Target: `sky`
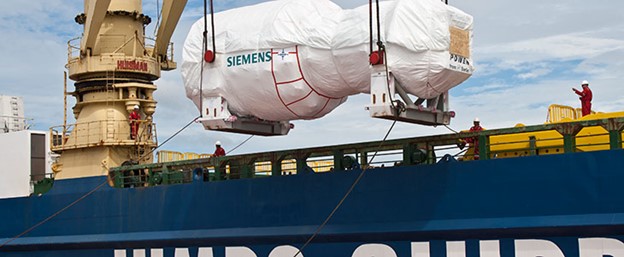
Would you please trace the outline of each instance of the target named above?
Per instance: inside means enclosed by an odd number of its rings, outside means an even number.
[[[622,111],[624,104],[621,74],[624,69],[624,21],[620,12],[624,7],[624,1],[606,0],[589,1],[573,0],[537,1],[448,0],[450,4],[474,16],[473,59],[476,69],[472,77],[450,91],[450,106],[457,114],[449,128],[460,130],[469,128],[474,118],[479,117],[483,126],[488,129],[510,127],[518,123],[529,125],[545,123],[548,105],[559,104],[580,107],[580,101],[570,88],[580,88],[581,80],[588,80],[594,93],[593,110],[605,112]],[[80,35],[83,28],[74,22],[74,16],[83,12],[82,1],[54,0],[1,0],[0,5],[0,52],[3,60],[0,64],[0,94],[22,96],[25,104],[25,114],[34,130],[45,130],[63,123],[63,73],[67,57],[67,41]],[[365,108],[369,100],[369,95],[356,95],[323,118],[307,121],[293,121],[295,127],[287,136],[277,137],[255,136],[230,154],[236,154],[382,140],[391,125],[391,121],[370,118]],[[154,93],[158,104],[155,118],[159,143],[163,142],[198,115],[197,108],[186,97],[179,69],[163,73],[162,78],[155,82],[159,89]],[[214,152],[214,142],[220,140],[227,152],[250,137],[245,135],[204,130],[200,124],[193,124],[159,149],[185,152],[208,153]],[[175,59],[180,64],[182,46],[191,25],[202,16],[202,1],[190,0],[172,39],[176,48]],[[447,128],[397,123],[388,138],[399,138],[451,133]],[[215,0],[215,9],[219,11],[261,2],[257,0]],[[156,20],[157,0],[143,0],[144,13]],[[348,9],[367,4],[367,0],[334,0],[343,8]],[[154,35],[153,22],[146,30],[146,35]],[[74,90],[71,82],[68,91]]]

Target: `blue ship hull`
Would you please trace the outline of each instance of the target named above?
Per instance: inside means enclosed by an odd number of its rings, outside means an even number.
[[[378,250],[377,256],[425,256],[426,248],[430,257],[476,257],[492,253],[484,247],[496,241],[500,257],[517,257],[525,245],[553,245],[568,257],[590,257],[582,246],[588,242],[600,244],[619,241],[624,249],[624,199],[622,192],[624,150],[605,151],[466,162],[450,162],[433,165],[401,166],[368,170],[353,192],[318,235],[302,252],[303,256],[373,256]],[[139,188],[113,188],[105,186],[33,230],[18,238],[12,239],[68,205],[106,181],[106,177],[87,178],[56,181],[53,190],[41,196],[0,200],[0,243],[12,240],[0,249],[0,256],[288,256],[293,256],[326,218],[361,172],[360,170],[209,182]],[[557,257],[546,248],[541,255],[538,247],[536,256]],[[452,247],[459,245],[459,253]]]

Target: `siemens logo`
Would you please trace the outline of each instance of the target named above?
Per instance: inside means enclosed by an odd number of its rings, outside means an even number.
[[[232,56],[227,57],[226,61],[227,63],[227,67],[239,66],[249,64],[253,64],[266,62],[270,62],[271,60],[271,53],[270,51],[266,51],[264,52],[256,52],[247,54],[243,54]]]
[[[601,257],[609,256],[614,257],[624,257],[624,243],[618,239],[610,238],[597,237],[593,238],[565,238],[561,240],[528,239],[490,240],[469,241],[471,246],[467,246],[467,241],[399,242],[356,244],[347,243],[341,244],[330,244],[326,246],[322,244],[314,244],[309,246],[301,253],[297,254],[299,249],[290,245],[248,247],[244,246],[226,247],[198,247],[159,249],[146,249],[114,250],[113,257],[143,257],[147,256],[156,257],[213,257],[217,256],[234,257],[323,257],[327,256],[376,257],[434,257],[438,256],[451,257],[464,257],[468,256],[491,257]]]

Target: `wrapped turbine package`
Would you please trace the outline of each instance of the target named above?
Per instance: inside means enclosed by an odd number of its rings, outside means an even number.
[[[204,63],[204,20],[199,20],[193,25],[187,37],[183,50],[182,72],[187,95],[199,107],[201,102],[227,101],[225,112],[238,116],[251,116],[265,120],[278,121],[318,118],[324,116],[346,100],[349,95],[369,92],[371,71],[368,59],[370,50],[368,5],[351,10],[343,10],[329,0],[279,0],[217,13],[214,18],[217,24],[215,28],[216,57],[214,63]],[[381,39],[386,47],[386,64],[397,80],[409,93],[421,98],[433,98],[457,85],[469,77],[473,70],[470,52],[472,17],[437,0],[397,0],[380,2],[380,23]],[[212,47],[210,30],[208,30],[208,50]]]

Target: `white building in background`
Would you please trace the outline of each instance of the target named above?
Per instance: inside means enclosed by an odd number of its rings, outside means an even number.
[[[52,157],[50,150],[49,132],[45,131],[32,131],[27,129],[28,126],[24,117],[24,106],[22,97],[12,96],[0,95],[0,164],[3,167],[0,170],[0,199],[8,198],[29,196],[33,191],[33,183],[51,175],[52,173],[51,169]]]
[[[24,102],[21,97],[17,96],[0,95],[0,133],[6,133],[24,130],[26,129],[26,118],[24,118]]]
[[[0,95],[0,133],[5,133],[18,131],[25,130],[27,125],[24,115],[24,106],[22,97],[12,96]]]

